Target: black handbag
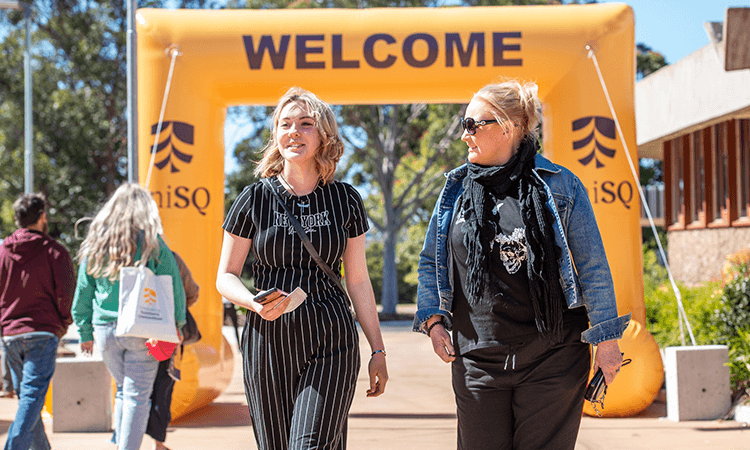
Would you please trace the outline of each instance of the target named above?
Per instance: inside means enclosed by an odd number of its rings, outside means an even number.
[[[296,218],[292,213],[276,191],[268,178],[262,178],[261,181],[268,190],[272,193],[287,215],[296,232],[302,240],[303,244],[310,254],[315,262],[329,277],[343,293],[350,304],[351,302],[348,295],[341,282],[341,280],[329,266],[322,259],[314,247],[305,233],[304,229]]]
[[[193,344],[198,342],[202,337],[195,320],[190,311],[186,307],[186,322],[182,329],[183,341],[183,345]]]

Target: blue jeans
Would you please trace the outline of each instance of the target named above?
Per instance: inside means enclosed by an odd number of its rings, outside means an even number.
[[[148,349],[145,345],[146,339],[134,337],[119,337],[114,335],[116,324],[112,323],[105,325],[94,325],[94,341],[101,348],[104,362],[108,370],[114,379],[117,387],[113,416],[114,426],[114,432],[119,450],[139,450],[147,425],[151,403],[150,398],[159,363],[154,357],[148,354]]]
[[[55,369],[55,363],[59,339],[51,334],[36,334],[16,338],[3,343],[8,363],[12,374],[13,384],[19,399],[17,412],[14,420],[9,429],[5,446],[5,450],[49,450],[50,446],[41,417],[41,412],[44,406],[46,394]]]
[[[4,345],[0,345],[0,373],[2,373],[2,388],[4,393],[13,392],[14,388],[10,368],[8,364]]]

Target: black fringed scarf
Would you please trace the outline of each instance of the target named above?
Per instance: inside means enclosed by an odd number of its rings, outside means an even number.
[[[527,243],[527,272],[531,298],[535,314],[537,328],[543,336],[550,336],[557,341],[562,339],[562,315],[565,299],[559,280],[559,270],[558,259],[562,251],[555,245],[554,216],[545,206],[547,195],[542,182],[532,171],[535,167],[535,158],[539,145],[537,139],[527,138],[509,161],[504,166],[485,166],[469,163],[467,176],[463,181],[464,192],[462,198],[462,206],[466,220],[463,224],[464,243],[468,251],[467,297],[471,305],[482,301],[485,289],[491,286],[487,277],[490,259],[490,244],[499,232],[497,222],[490,217],[494,203],[487,191],[497,195],[502,194],[512,186],[518,186],[522,220],[524,224]]]

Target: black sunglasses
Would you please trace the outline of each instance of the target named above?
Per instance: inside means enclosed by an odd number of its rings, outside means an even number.
[[[464,130],[470,135],[475,135],[478,126],[481,126],[494,123],[499,123],[499,120],[485,120],[477,121],[471,117],[461,118],[461,124]]]

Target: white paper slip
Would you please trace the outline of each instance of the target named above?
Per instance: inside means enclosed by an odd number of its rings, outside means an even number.
[[[283,313],[288,313],[294,310],[302,304],[305,300],[307,296],[304,290],[298,287],[292,291],[288,296],[289,302]]]

